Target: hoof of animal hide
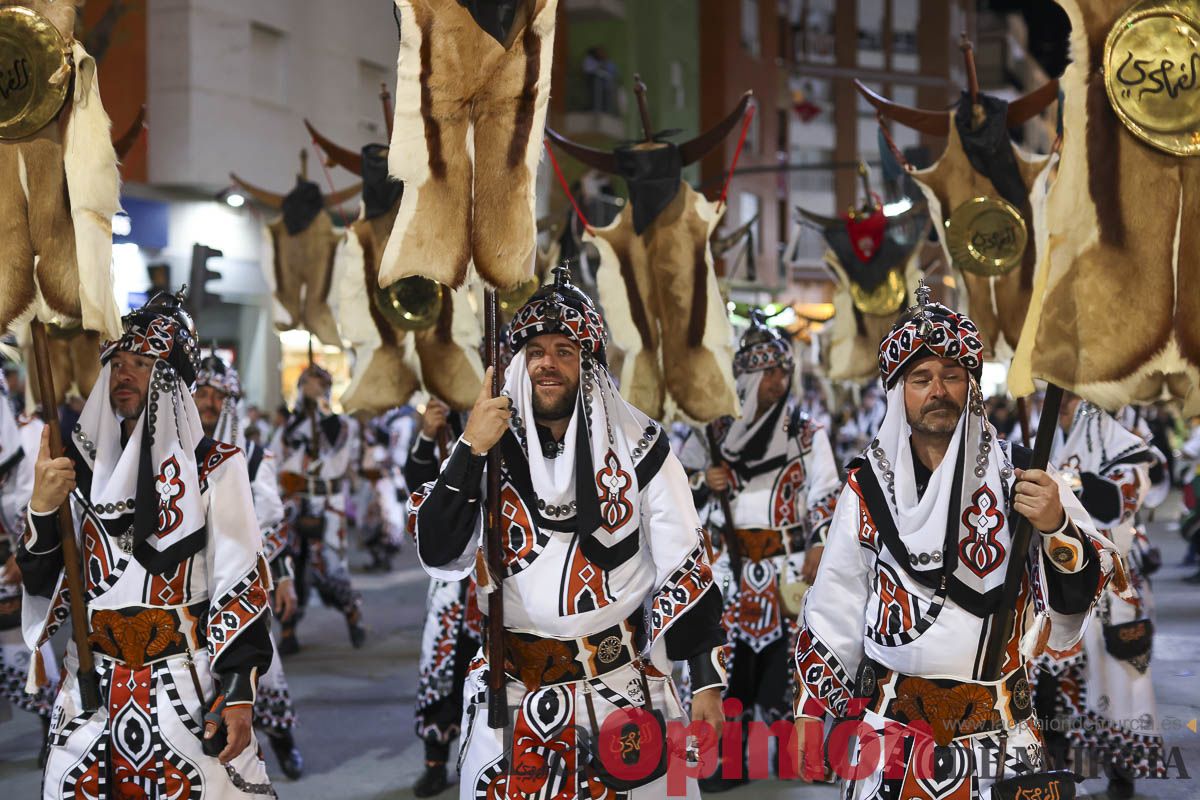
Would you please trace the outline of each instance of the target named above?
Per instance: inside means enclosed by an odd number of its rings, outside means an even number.
[[[379,412],[403,405],[420,386],[418,377],[404,360],[404,352],[400,347],[384,345],[367,354],[361,369],[357,370],[353,380],[342,398],[342,404],[346,410],[352,413],[360,411]]]

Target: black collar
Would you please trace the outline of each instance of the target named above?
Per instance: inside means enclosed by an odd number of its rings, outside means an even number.
[[[918,496],[918,500],[922,498],[932,476],[933,471],[929,469],[910,447],[910,456],[912,461],[913,471]]]
[[[535,429],[537,433],[538,440],[543,456],[550,459],[556,458],[563,453],[564,445],[561,440],[556,440],[549,428],[541,424],[535,422]]]

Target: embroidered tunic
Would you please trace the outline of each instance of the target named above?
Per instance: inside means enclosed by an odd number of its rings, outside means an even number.
[[[880,731],[887,724],[923,720],[931,725],[935,739],[957,763],[991,764],[991,768],[962,769],[940,781],[916,773],[910,757],[900,778],[881,768],[850,786],[849,798],[986,798],[996,774],[1000,730],[973,726],[966,705],[953,698],[983,691],[1007,726],[1005,769],[1009,777],[1041,768],[1041,738],[1027,719],[1032,701],[1024,670],[1049,622],[1049,647],[1069,647],[1080,638],[1091,608],[1112,567],[1112,555],[1093,530],[1086,512],[1063,485],[1059,494],[1068,516],[1067,529],[1053,538],[1074,540],[1074,571],[1049,558],[1051,538],[1035,536],[1034,548],[1027,558],[1017,602],[1016,629],[1004,648],[1002,682],[986,683],[981,672],[991,615],[982,610],[997,603],[1000,583],[982,593],[960,576],[1003,576],[1011,557],[1011,530],[1015,523],[1009,492],[980,491],[961,516],[916,530],[899,528],[884,498],[884,491],[865,459],[858,459],[852,466],[832,519],[818,576],[805,602],[795,654],[797,717],[844,717],[856,713],[855,697],[870,698],[863,721]],[[999,442],[999,474],[1012,481],[1014,465],[1028,465],[1029,451]],[[932,478],[915,457],[912,464],[919,494]],[[955,468],[953,445],[939,469]],[[925,719],[915,708],[944,710]],[[951,705],[937,705],[943,695]]]
[[[266,610],[271,578],[261,554],[261,536],[253,508],[245,458],[238,448],[205,438],[196,450],[204,525],[160,552],[128,547],[134,513],[103,520],[88,499],[92,473],[73,446],[67,451],[76,463],[77,488],[71,497],[74,525],[84,561],[84,578],[102,705],[94,715],[83,713],[76,678],[77,664],[73,640],[68,647],[64,679],[51,720],[51,749],[44,780],[44,798],[91,798],[123,796],[131,791],[148,798],[239,798],[274,795],[254,741],[227,766],[201,751],[202,717],[218,693],[217,675],[230,703],[253,703],[255,679],[272,661]],[[19,550],[25,593],[23,621],[26,644],[37,650],[69,618],[57,514],[29,515],[30,525]],[[164,486],[166,514],[174,497]]]
[[[619,488],[613,502],[620,503],[629,484],[635,481],[640,493],[640,514],[635,534],[619,541],[613,565],[604,569],[584,553],[569,510],[542,505],[534,495],[523,451],[511,431],[502,440],[501,512],[504,526],[504,620],[511,648],[530,647],[577,653],[543,674],[510,675],[507,685],[509,705],[518,709],[512,742],[485,725],[488,664],[479,658],[467,678],[461,770],[463,798],[520,797],[539,791],[550,797],[592,797],[608,791],[575,771],[579,730],[598,729],[613,710],[649,704],[670,719],[683,716],[670,676],[673,660],[691,660],[694,692],[723,682],[714,666],[704,667],[724,639],[719,623],[720,604],[684,473],[661,428],[653,424],[646,432],[634,475],[613,475]],[[435,578],[455,582],[469,575],[480,551],[483,531],[480,509],[485,461],[460,440],[437,479],[412,495],[410,516],[423,566]],[[542,776],[540,788],[524,783],[518,788],[507,775],[540,748],[565,752],[566,772]],[[622,796],[663,797],[665,777]],[[649,656],[644,683],[634,663],[647,644]],[[486,609],[488,589],[479,590],[479,607]]]

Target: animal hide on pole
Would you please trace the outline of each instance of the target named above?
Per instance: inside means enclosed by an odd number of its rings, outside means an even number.
[[[55,391],[55,407],[61,406],[67,396],[73,394],[86,399],[90,394],[101,369],[99,357],[102,343],[100,333],[80,328],[64,329],[57,326],[48,326],[49,356]],[[35,403],[42,403],[36,360],[33,355],[32,344],[28,326],[23,326],[20,336],[22,353],[27,372],[26,384]]]
[[[1060,81],[1064,96],[1063,140],[1058,173],[1046,196],[1047,249],[1040,254],[1032,302],[1009,378],[1011,389],[1021,395],[1034,391],[1034,377],[1068,388],[1109,411],[1130,403],[1148,403],[1165,395],[1183,399],[1193,413],[1200,412],[1200,232],[1200,161],[1170,154],[1138,140],[1116,115],[1107,95],[1102,67],[1106,38],[1118,18],[1133,5],[1127,0],[1059,0],[1071,21],[1071,61]]]
[[[72,36],[74,6],[68,3],[27,0],[21,4],[51,20],[70,49],[75,68],[66,102],[56,119],[25,138],[0,141],[0,299],[0,331],[35,316],[48,323],[69,325],[81,322],[83,327],[114,339],[121,334],[120,314],[113,295],[111,219],[119,209],[119,180],[116,155],[110,136],[110,123],[101,101],[95,61]],[[14,4],[0,2],[0,9]]]
[[[732,371],[734,339],[713,268],[710,239],[720,219],[717,204],[706,200],[684,182],[672,201],[639,236],[635,231],[632,204],[627,204],[614,222],[583,237],[595,245],[601,257],[596,279],[601,303],[607,315],[613,346],[622,352],[619,374],[622,395],[637,408],[660,420],[669,412],[668,399],[691,420],[705,422],[739,413]]]
[[[580,145],[547,128],[547,138],[584,163],[598,170],[623,177],[631,198],[613,223],[603,229],[589,231],[586,237],[601,253],[596,283],[613,338],[613,367],[620,380],[622,396],[649,415],[664,421],[680,416],[698,424],[741,413],[732,373],[734,337],[715,275],[711,239],[722,215],[717,204],[706,200],[681,179],[682,167],[694,163],[721,143],[745,116],[751,95],[746,93],[737,107],[720,122],[693,139],[678,145],[667,140],[675,132],[653,133],[646,98],[646,88],[635,75],[635,87],[645,140],[608,152]]]
[[[879,370],[878,363],[879,345],[889,332],[896,319],[896,315],[877,315],[865,313],[856,308],[851,289],[851,278],[834,252],[828,249],[824,256],[824,265],[834,279],[835,287],[833,298],[834,314],[830,322],[829,347],[826,373],[829,381],[861,383],[877,378]],[[920,247],[915,247],[900,268],[907,297],[912,297],[920,281]]]
[[[830,342],[827,374],[830,380],[857,382],[869,380],[878,374],[878,346],[889,331],[897,316],[909,303],[920,279],[920,250],[930,228],[924,202],[890,216],[885,215],[881,200],[869,191],[865,165],[860,165],[860,173],[866,186],[868,200],[861,209],[852,209],[839,217],[826,217],[798,208],[804,223],[819,230],[827,245],[824,262],[835,283],[833,300],[834,314],[830,321]]]
[[[955,269],[969,296],[969,316],[978,326],[989,351],[994,354],[1004,342],[1010,349],[1016,347],[1029,305],[1036,254],[1035,240],[1036,234],[1035,215],[1021,211],[1030,235],[1021,264],[1001,276],[986,276]],[[949,128],[947,146],[941,158],[927,169],[908,171],[928,201],[930,216],[939,233],[939,239],[947,264],[954,265],[948,248],[945,222],[949,215],[962,204],[976,197],[997,198],[1001,196],[990,179],[973,168],[964,149],[957,125],[952,122]],[[1026,198],[1025,206],[1029,209],[1029,196],[1036,180],[1047,168],[1049,157],[1031,154],[1012,143],[1012,150]],[[1012,204],[1020,210],[1022,205]]]
[[[287,195],[281,196],[256,187],[232,174],[230,179],[258,201],[282,213],[278,218],[266,224],[269,248],[268,262],[270,266],[269,283],[273,284],[274,296],[288,318],[275,323],[278,330],[301,328],[311,332],[326,345],[340,347],[341,341],[329,301],[334,253],[340,237],[327,210],[339,206],[360,192],[361,186],[352,186],[325,197],[315,183],[301,178]]]
[[[497,28],[477,19],[456,0],[396,0],[402,30],[397,69],[396,99],[389,162],[391,174],[407,186],[394,227],[382,256],[379,279],[384,286],[409,275],[422,275],[454,288],[464,284],[471,263],[488,284],[509,290],[532,276],[535,241],[535,183],[550,86],[557,0],[524,0],[516,4],[516,16],[507,28]]]
[[[379,145],[367,145],[358,156],[330,142],[309,125],[309,129],[320,147],[337,158],[338,163],[363,177],[364,201],[359,219],[350,225],[334,251],[329,299],[332,315],[337,321],[339,338],[355,351],[355,361],[351,383],[340,400],[347,410],[377,413],[405,404],[420,387],[459,411],[471,408],[482,384],[483,371],[479,351],[483,335],[466,287],[442,293],[442,307],[432,326],[411,333],[394,325],[382,311],[378,302],[380,261],[399,212],[404,187],[389,179],[382,165],[387,149]]]

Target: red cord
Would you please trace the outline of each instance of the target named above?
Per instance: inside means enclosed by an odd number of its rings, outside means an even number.
[[[882,113],[877,111],[876,117],[878,126],[890,150],[900,166],[907,171],[912,171],[912,167],[895,143],[885,123]]]
[[[718,207],[723,206],[726,201],[727,195],[737,164],[748,134],[749,127],[755,112],[755,107],[752,105],[747,109],[738,143],[718,202]]]
[[[579,220],[589,234],[594,233],[594,230],[583,213],[571,191],[555,157],[548,138],[544,139],[544,145],[549,157],[556,175],[564,192],[575,211]]]

